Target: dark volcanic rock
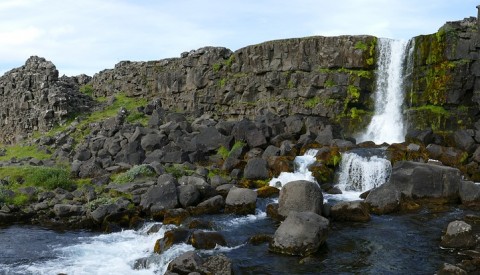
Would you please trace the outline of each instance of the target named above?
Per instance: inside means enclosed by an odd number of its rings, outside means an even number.
[[[458,221],[458,220],[449,223],[445,234],[442,238],[441,245],[447,248],[470,248],[476,246],[476,239],[472,231],[472,227],[467,223],[463,221]]]
[[[329,220],[315,213],[311,212],[296,212],[292,211],[282,223],[275,233],[273,240],[270,246],[270,250],[284,254],[305,256],[316,252],[318,249],[326,240],[329,226]]]
[[[317,183],[312,182],[308,181],[301,180],[297,181],[290,182],[283,186],[280,192],[279,199],[279,204],[278,213],[285,217],[289,215],[290,211],[304,212],[308,211],[316,213],[320,215],[323,203],[323,195],[321,190]]]
[[[225,213],[233,213],[242,215],[251,214],[255,214],[256,202],[257,197],[257,193],[253,190],[245,188],[231,188],[227,196],[226,200]]]

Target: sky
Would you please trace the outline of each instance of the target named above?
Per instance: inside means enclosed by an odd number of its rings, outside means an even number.
[[[326,36],[366,34],[397,39],[408,39],[417,35],[434,33],[447,21],[454,21],[477,15],[476,6],[480,4],[478,0],[288,0],[78,0],[0,0],[0,75],[11,69],[22,66],[31,55],[42,56],[55,64],[61,75],[76,75],[84,73],[91,76],[104,69],[113,68],[115,64],[123,60],[140,61],[157,60],[179,56],[183,52],[197,49],[206,46],[223,46],[234,51],[246,46],[271,40],[319,35]]]

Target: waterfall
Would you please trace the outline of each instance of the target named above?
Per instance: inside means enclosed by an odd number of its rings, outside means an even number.
[[[299,156],[295,157],[294,164],[295,172],[283,172],[276,178],[272,178],[268,185],[280,188],[287,183],[291,181],[301,180],[305,180],[309,181],[316,182],[315,178],[312,176],[312,172],[308,171],[308,167],[316,161],[316,157],[315,157],[319,150],[313,149],[308,149],[303,156]]]
[[[376,78],[375,103],[375,112],[369,125],[364,133],[357,137],[357,141],[373,141],[378,144],[385,142],[390,143],[404,142],[405,132],[405,127],[403,122],[402,107],[404,99],[404,93],[403,88],[405,68],[405,59],[412,53],[407,48],[413,49],[413,43],[407,43],[407,41],[381,38],[378,41],[378,66]]]
[[[356,149],[342,154],[342,159],[339,170],[338,187],[343,192],[363,192],[379,186],[386,182],[390,175],[392,169],[390,161],[384,158],[384,150],[380,149]]]

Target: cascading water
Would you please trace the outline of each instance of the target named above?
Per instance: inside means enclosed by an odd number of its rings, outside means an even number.
[[[343,154],[339,172],[338,187],[343,192],[363,192],[379,186],[386,182],[390,175],[392,167],[390,161],[384,158],[384,151],[380,149],[357,149]]]
[[[308,167],[316,161],[316,157],[315,157],[319,150],[313,149],[308,149],[303,156],[297,156],[294,161],[295,170],[293,173],[289,172],[283,172],[276,178],[272,178],[268,185],[280,188],[287,183],[291,181],[300,180],[305,180],[309,181],[316,182],[315,178],[312,176],[312,172],[308,171]]]
[[[404,65],[405,58],[408,52],[407,48],[408,42],[401,40],[394,40],[382,38],[378,42],[378,67],[376,79],[375,104],[375,112],[373,117],[365,132],[356,138],[358,142],[368,141],[372,141],[378,144],[385,142],[390,143],[404,142],[405,130],[403,121],[402,108],[404,97],[403,87]]]
[[[403,142],[405,138],[405,129],[403,120],[402,107],[404,99],[404,93],[403,89],[405,78],[410,74],[412,63],[413,42],[402,41],[380,38],[378,44],[378,65],[375,96],[375,112],[369,125],[364,133],[357,137],[357,142],[372,141],[378,144],[385,143],[394,143]],[[338,187],[344,193],[357,193],[366,191],[379,186],[387,181],[392,169],[390,161],[385,158],[383,150],[375,149],[360,149],[343,153],[339,172]]]

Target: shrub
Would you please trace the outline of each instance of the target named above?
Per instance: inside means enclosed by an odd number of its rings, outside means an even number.
[[[114,181],[116,183],[125,183],[132,182],[136,179],[140,177],[150,177],[155,176],[155,172],[151,166],[144,164],[140,165],[137,165],[133,167],[127,171],[118,175],[117,176]]]

